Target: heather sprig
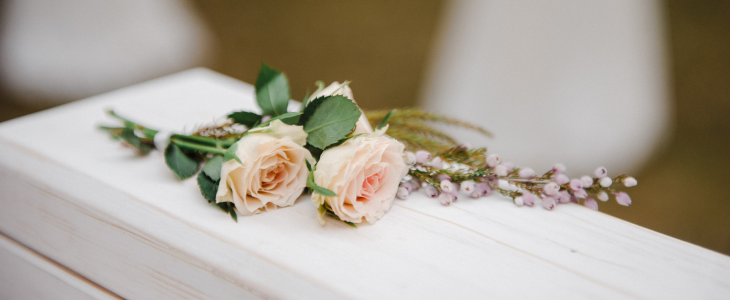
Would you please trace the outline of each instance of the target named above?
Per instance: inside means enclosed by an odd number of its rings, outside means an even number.
[[[597,201],[591,195],[601,201],[607,201],[612,194],[620,205],[630,206],[631,200],[627,193],[616,190],[617,183],[622,183],[626,188],[637,185],[636,179],[623,174],[610,179],[606,168],[598,167],[592,176],[585,175],[579,178],[569,179],[565,172],[565,165],[557,164],[551,169],[539,176],[530,168],[515,168],[511,162],[502,162],[496,154],[487,155],[485,148],[470,149],[462,145],[448,150],[434,157],[428,151],[406,152],[405,159],[410,168],[407,176],[402,183],[397,195],[401,199],[406,199],[410,193],[422,188],[429,197],[438,199],[443,205],[448,205],[457,200],[460,190],[473,198],[478,198],[497,192],[512,199],[517,206],[533,206],[536,199],[541,199],[543,208],[551,210],[558,204],[583,202],[584,206],[598,211]]]

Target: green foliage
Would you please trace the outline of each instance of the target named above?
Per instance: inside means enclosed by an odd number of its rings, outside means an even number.
[[[290,96],[288,80],[282,73],[262,63],[261,67],[258,74],[255,85],[256,93],[256,99],[259,106],[262,110],[262,115],[269,115],[273,117],[286,113]]]
[[[258,114],[252,112],[244,111],[238,111],[240,112],[235,112],[228,115],[227,117],[231,119],[236,123],[244,125],[250,128],[255,126],[261,122],[262,116]]]
[[[169,168],[177,175],[179,179],[183,180],[192,176],[197,172],[200,166],[199,162],[194,158],[189,156],[182,151],[178,146],[173,143],[169,143],[164,152],[165,161]]]
[[[128,128],[124,128],[118,136],[128,144],[135,148],[141,153],[145,154],[151,151],[152,147],[150,144],[143,142],[141,138],[135,135],[134,131]]]
[[[202,170],[205,174],[213,180],[216,181],[220,180],[221,173],[221,169],[223,162],[223,157],[219,155],[216,155],[208,161]]]
[[[244,163],[236,156],[236,152],[238,148],[238,144],[236,142],[235,144],[228,148],[225,153],[222,160],[224,162],[226,162],[232,159],[234,159],[238,162],[242,164]]]
[[[451,148],[457,146],[456,141],[449,135],[433,127],[433,124],[445,124],[468,129],[476,131],[488,137],[492,136],[490,132],[480,127],[460,120],[426,112],[418,109],[401,109],[397,110],[384,110],[370,111],[366,112],[366,116],[371,124],[382,124],[387,121],[390,126],[388,130],[388,134],[404,143],[409,150],[425,150],[434,154],[446,151]]]
[[[378,125],[376,129],[381,129],[387,125],[387,122],[390,117],[395,110],[392,110],[386,114],[383,118],[379,125]]]
[[[280,120],[284,123],[289,125],[293,125],[298,123],[299,119],[298,117],[303,113],[299,112],[289,112],[284,114],[274,117],[267,121],[258,125],[258,126],[255,127],[264,127],[269,125],[272,121],[276,120]]]
[[[307,187],[308,187],[314,192],[323,196],[335,196],[338,195],[334,192],[328,189],[319,186],[314,182],[313,177],[313,170],[309,175],[307,179]]]
[[[202,195],[207,199],[209,203],[216,203],[216,196],[218,188],[219,182],[210,178],[205,172],[200,172],[197,177],[197,183]]]
[[[353,131],[356,123],[361,113],[356,104],[347,98],[341,95],[323,97],[313,100],[305,109],[300,119],[300,124],[304,124],[304,131],[308,134],[307,139],[308,143],[320,149],[324,149],[328,146],[337,142],[344,138]]]

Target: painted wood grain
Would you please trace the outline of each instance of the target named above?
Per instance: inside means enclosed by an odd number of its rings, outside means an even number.
[[[730,257],[695,246],[577,205],[562,205],[550,213],[538,207],[516,207],[507,199],[497,196],[475,200],[464,197],[447,208],[419,193],[396,203],[386,217],[375,225],[354,229],[334,221],[319,225],[315,208],[307,196],[300,198],[295,206],[233,221],[202,198],[193,180],[180,182],[165,166],[159,151],[141,158],[93,128],[107,119],[101,111],[113,107],[118,113],[161,129],[191,129],[195,123],[210,120],[234,110],[254,108],[252,86],[203,69],[195,69],[0,124],[0,231],[123,297],[207,299],[216,298],[407,298],[522,298],[603,299],[627,298],[650,299],[721,299],[730,297]]]

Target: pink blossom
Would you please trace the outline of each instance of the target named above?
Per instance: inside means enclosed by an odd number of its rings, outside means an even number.
[[[489,194],[491,191],[491,189],[488,183],[489,182],[481,182],[476,185],[476,187],[475,192],[479,191],[481,195],[481,196],[485,196]]]
[[[440,181],[449,180],[450,182],[451,178],[449,175],[443,174],[439,174],[434,177]]]
[[[463,181],[460,185],[461,190],[465,192],[466,193],[471,193],[475,190],[476,186],[475,182],[471,181]]]
[[[401,183],[400,187],[405,188],[409,193],[413,191],[414,189],[410,181],[406,181],[406,182]]]
[[[424,189],[424,191],[428,197],[433,198],[437,197],[440,193],[437,188],[432,185],[428,184]]]
[[[586,176],[582,176],[580,179],[582,183],[584,188],[585,188],[589,187],[593,185],[593,180],[590,176],[584,175]]]
[[[560,191],[555,197],[558,203],[570,203],[572,199],[573,196],[567,191]]]
[[[448,193],[454,191],[453,185],[452,185],[451,181],[447,180],[443,180],[442,182],[441,180],[440,186],[441,190]]]
[[[504,162],[500,165],[504,165],[507,169],[507,172],[510,173],[513,171],[514,171],[514,164],[511,162]]]
[[[498,176],[507,176],[508,174],[508,170],[502,163],[494,168],[494,173]]]
[[[429,152],[422,150],[420,150],[415,153],[416,161],[417,163],[422,164],[430,160],[431,159],[431,155]]]
[[[604,202],[605,202],[609,199],[609,195],[604,191],[600,191],[597,195],[598,199]]]
[[[551,182],[547,184],[546,184],[543,189],[546,195],[554,195],[558,194],[560,187],[555,182]]]
[[[422,184],[422,182],[417,178],[413,177],[409,182],[410,182],[414,192],[420,189]]]
[[[529,206],[533,206],[535,201],[535,196],[531,193],[527,192],[523,192],[522,196],[524,204],[525,205]]]
[[[488,166],[490,167],[494,167],[500,164],[500,160],[499,156],[495,154],[490,154],[492,155],[487,156],[486,161]]]
[[[593,199],[589,198],[584,201],[584,206],[586,207],[597,211],[598,209],[598,203]]]
[[[616,201],[621,205],[626,206],[630,206],[632,202],[628,194],[624,192],[620,192],[614,196],[616,196]]]
[[[562,185],[567,183],[571,180],[564,174],[558,174],[554,176],[554,180],[558,185]]]
[[[595,177],[601,179],[599,178],[603,178],[607,176],[607,169],[604,167],[598,167],[594,172]]]
[[[409,193],[409,192],[405,187],[401,186],[402,187],[399,187],[397,191],[396,196],[399,199],[404,200],[408,197]]]
[[[429,164],[430,166],[437,169],[441,169],[443,166],[443,161],[441,157],[437,157],[430,161]]]
[[[631,177],[627,177],[622,180],[623,184],[627,187],[631,187],[636,186],[638,182],[637,181],[635,178]]]
[[[605,177],[600,179],[599,184],[603,187],[608,187],[612,185],[612,181],[610,177]]]
[[[264,116],[263,116],[261,120],[261,124],[262,123],[269,121],[272,117],[268,115]]]
[[[584,189],[581,189],[574,191],[574,193],[573,193],[576,198],[584,199],[588,196],[586,191]]]
[[[548,210],[552,210],[556,205],[556,201],[554,198],[546,196],[542,198],[542,207]]]
[[[535,176],[535,172],[533,169],[529,168],[523,168],[525,169],[521,169],[518,174],[520,178],[525,179],[529,179],[534,177]]]
[[[555,163],[551,171],[555,174],[558,174],[565,173],[566,169],[566,167],[564,164],[560,163]]]
[[[450,193],[442,193],[438,196],[438,200],[444,205],[449,205],[453,202],[454,198]]]
[[[572,179],[574,180],[571,180],[569,185],[572,190],[578,190],[583,188],[583,184],[581,180],[577,179]]]

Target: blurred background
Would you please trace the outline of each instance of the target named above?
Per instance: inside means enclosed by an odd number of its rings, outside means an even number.
[[[508,160],[543,171],[557,161],[565,162],[574,176],[590,172],[601,163],[614,175],[630,171],[640,183],[629,191],[634,203],[629,209],[613,202],[599,203],[601,211],[634,223],[719,252],[730,254],[730,208],[724,176],[730,163],[730,1],[628,1],[478,1],[456,0],[351,1],[113,0],[100,2],[88,0],[5,0],[0,7],[0,122],[196,66],[203,66],[251,84],[262,61],[287,73],[294,99],[301,99],[317,79],[325,82],[351,80],[356,100],[365,110],[418,106],[483,125],[496,133],[496,139],[487,140],[458,131],[455,135],[476,145],[485,145]]]

